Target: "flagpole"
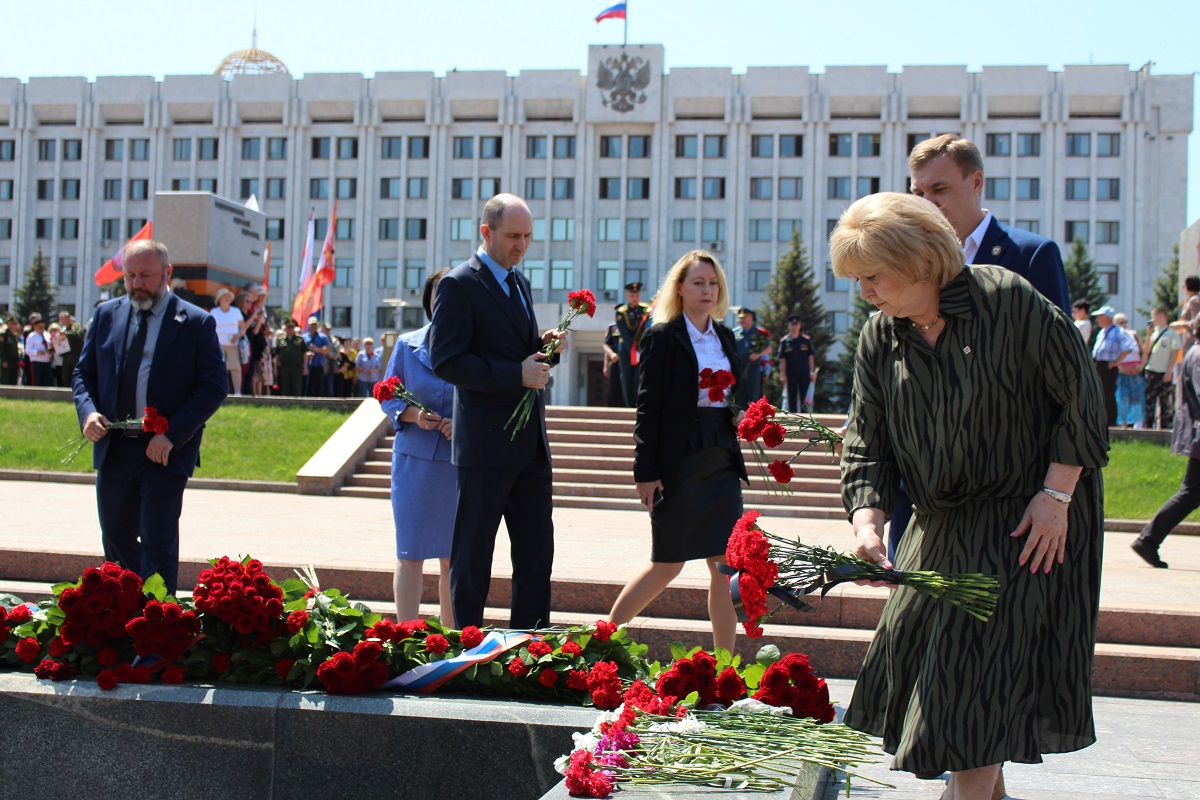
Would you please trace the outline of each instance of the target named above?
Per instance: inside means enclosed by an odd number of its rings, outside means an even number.
[[[624,31],[623,50],[627,48],[628,36],[628,0],[627,0],[626,5],[626,11],[623,19],[624,25]]]

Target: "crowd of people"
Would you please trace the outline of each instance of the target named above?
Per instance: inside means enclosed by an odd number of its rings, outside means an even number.
[[[75,321],[72,314],[65,310],[58,313],[57,321],[46,325],[40,313],[35,312],[29,315],[24,325],[15,315],[9,314],[5,317],[3,330],[0,330],[0,385],[18,385],[44,387],[69,387],[81,350],[86,329]]]

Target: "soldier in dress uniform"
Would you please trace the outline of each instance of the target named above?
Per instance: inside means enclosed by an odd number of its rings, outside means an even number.
[[[622,392],[626,407],[636,407],[639,381],[637,346],[649,322],[650,313],[650,305],[639,302],[643,285],[639,282],[632,282],[625,285],[626,303],[616,307],[616,325],[620,339],[617,351]]]
[[[285,333],[275,348],[275,355],[277,359],[276,372],[282,396],[302,396],[304,365],[308,347],[303,338],[296,333],[296,326],[293,320],[287,319],[284,326]]]
[[[733,330],[738,353],[744,365],[734,387],[734,397],[738,408],[743,410],[762,396],[763,368],[769,361],[773,347],[769,331],[757,325],[756,312],[747,307],[742,307],[737,310],[738,326]]]
[[[0,385],[16,385],[18,380],[21,357],[20,344],[22,340],[21,326],[12,314],[6,316],[3,328],[0,332]]]
[[[787,317],[788,333],[781,339],[779,349],[779,359],[784,369],[784,379],[786,387],[786,411],[797,413],[807,394],[810,383],[815,373],[815,359],[810,338],[802,332],[802,321],[800,315],[792,314]]]

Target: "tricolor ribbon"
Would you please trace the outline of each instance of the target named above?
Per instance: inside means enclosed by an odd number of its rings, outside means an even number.
[[[453,658],[421,665],[405,672],[384,684],[383,688],[401,689],[419,693],[431,693],[448,681],[474,664],[485,663],[535,638],[533,633],[525,631],[505,631],[493,630],[487,634],[481,643]]]

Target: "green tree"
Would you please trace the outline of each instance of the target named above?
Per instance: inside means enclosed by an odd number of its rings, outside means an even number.
[[[830,400],[835,411],[842,412],[848,409],[852,393],[855,358],[861,332],[875,307],[856,294],[847,327],[838,340],[842,350],[831,375],[826,382],[830,389],[831,395]]]
[[[758,324],[770,332],[776,351],[778,342],[787,331],[786,318],[793,313],[800,316],[804,333],[811,338],[816,365],[820,369],[824,361],[824,356],[832,342],[825,311],[818,292],[818,285],[808,260],[806,249],[797,231],[793,231],[790,249],[782,255],[776,265],[771,279],[766,288],[765,304],[758,312]],[[764,395],[775,405],[782,405],[782,365],[773,361],[775,367],[764,385]],[[818,380],[814,402],[819,409],[825,408],[822,402],[826,393]]]
[[[1179,255],[1179,247],[1177,243],[1172,246],[1172,256],[1164,266],[1154,281],[1152,295],[1149,302],[1136,310],[1149,320],[1155,307],[1162,307],[1167,313],[1168,321],[1174,321],[1179,315],[1178,295],[1180,262]]]
[[[26,274],[23,286],[15,291],[15,312],[22,323],[26,322],[31,313],[38,312],[49,325],[56,296],[56,292],[51,284],[49,267],[40,247],[36,254],[33,264]]]
[[[1072,243],[1070,253],[1064,264],[1068,286],[1069,300],[1072,304],[1082,298],[1087,301],[1092,312],[1107,303],[1108,295],[1103,291],[1100,275],[1095,269],[1095,263],[1089,256],[1086,246],[1080,237],[1076,237]]]

